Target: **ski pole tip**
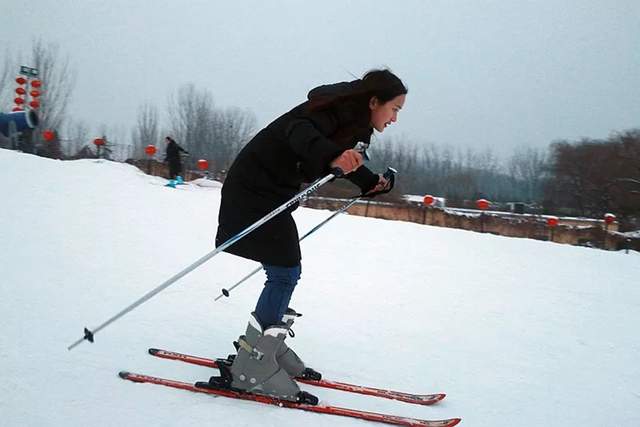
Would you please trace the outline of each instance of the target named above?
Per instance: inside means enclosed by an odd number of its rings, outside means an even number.
[[[224,295],[224,297],[228,297],[230,296],[230,292],[226,289],[223,288],[221,292],[215,299],[215,301],[216,301],[220,300]]]
[[[94,333],[87,328],[85,326],[84,331],[84,336],[80,339],[71,345],[67,347],[68,351],[72,350],[74,348],[84,341],[86,340],[92,343],[94,342]]]

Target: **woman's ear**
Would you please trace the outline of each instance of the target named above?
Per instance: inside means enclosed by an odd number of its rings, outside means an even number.
[[[373,96],[370,98],[369,105],[370,110],[374,110],[378,107],[379,103],[379,101],[377,97],[375,96]]]

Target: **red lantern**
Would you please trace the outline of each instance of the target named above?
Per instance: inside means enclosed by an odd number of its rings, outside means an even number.
[[[425,195],[423,199],[423,203],[425,206],[429,206],[433,204],[434,200],[434,197],[431,195]]]
[[[94,144],[95,145],[99,147],[105,145],[105,140],[102,138],[95,138],[93,142]]]
[[[145,153],[150,156],[153,156],[156,152],[156,148],[155,146],[150,144],[145,147]]]
[[[55,139],[55,132],[51,130],[47,129],[48,130],[43,131],[42,135],[45,140],[49,142]]]
[[[31,82],[31,86],[34,88],[40,88],[42,85],[41,81],[36,79],[32,81]]]
[[[607,225],[611,224],[616,221],[616,216],[610,213],[608,213],[604,215],[604,220]]]
[[[485,210],[489,208],[490,207],[490,203],[488,200],[484,199],[480,199],[476,201],[476,205],[478,209]]]
[[[19,105],[20,105],[24,104],[25,100],[24,99],[20,97],[16,97],[14,100],[15,103]]]
[[[15,79],[16,83],[17,83],[21,85],[25,84],[27,82],[26,78],[22,77],[23,76],[19,76]]]
[[[554,216],[552,216],[547,218],[547,225],[552,228],[556,227],[559,223],[559,218]]]
[[[33,109],[37,109],[40,105],[40,103],[39,101],[34,99],[35,100],[30,101],[29,104]]]
[[[208,169],[209,165],[208,161],[205,159],[200,159],[199,161],[198,159],[197,165],[198,169],[203,171]]]
[[[34,89],[30,91],[30,95],[33,97],[38,97],[42,94],[41,93],[39,90],[35,89]]]
[[[18,89],[17,87],[15,91],[16,93],[16,94],[20,95],[24,95],[26,94],[26,90],[22,87],[18,87]]]

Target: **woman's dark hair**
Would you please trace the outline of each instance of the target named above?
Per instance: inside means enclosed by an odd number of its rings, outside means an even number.
[[[373,131],[371,127],[371,111],[369,107],[369,103],[372,97],[376,97],[380,103],[385,103],[401,95],[407,94],[408,90],[401,80],[388,69],[376,69],[368,71],[361,79],[328,86],[329,90],[327,94],[313,96],[313,90],[310,94],[310,98],[307,107],[310,112],[332,110],[340,124],[337,130],[330,138],[335,142],[341,144],[349,145],[355,139],[364,140],[369,137]]]
[[[338,108],[347,108],[357,117],[356,121],[363,123],[368,121],[370,117],[369,102],[372,97],[376,97],[381,103],[385,103],[397,97],[408,93],[408,89],[400,79],[388,69],[375,69],[369,71],[360,79],[348,83],[348,90],[341,91],[328,96],[320,96],[310,100],[309,110],[314,111],[319,111]]]
[[[398,96],[403,95],[408,93],[408,89],[400,79],[388,69],[383,69],[381,70],[371,70],[366,73],[360,81],[362,86],[362,91],[370,97],[375,96],[380,102],[385,103],[393,99]]]
[[[175,144],[175,140],[169,136],[166,136],[166,138],[164,138],[170,142],[174,142]]]

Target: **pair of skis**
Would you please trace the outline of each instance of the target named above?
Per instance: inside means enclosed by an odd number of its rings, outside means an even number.
[[[292,402],[266,396],[249,393],[244,393],[226,389],[199,388],[192,384],[180,381],[122,371],[119,374],[120,378],[139,383],[151,383],[195,392],[211,394],[237,399],[254,401],[262,403],[320,413],[356,418],[381,423],[411,427],[452,427],[461,422],[459,418],[440,420],[426,420],[364,411],[321,404],[317,405],[311,405]],[[434,404],[444,399],[445,395],[441,393],[422,395],[362,386],[322,379],[318,380],[296,379],[297,381],[316,386],[396,400],[419,405],[429,405]],[[148,352],[154,356],[217,369],[217,362],[212,359],[158,349],[152,348]]]

